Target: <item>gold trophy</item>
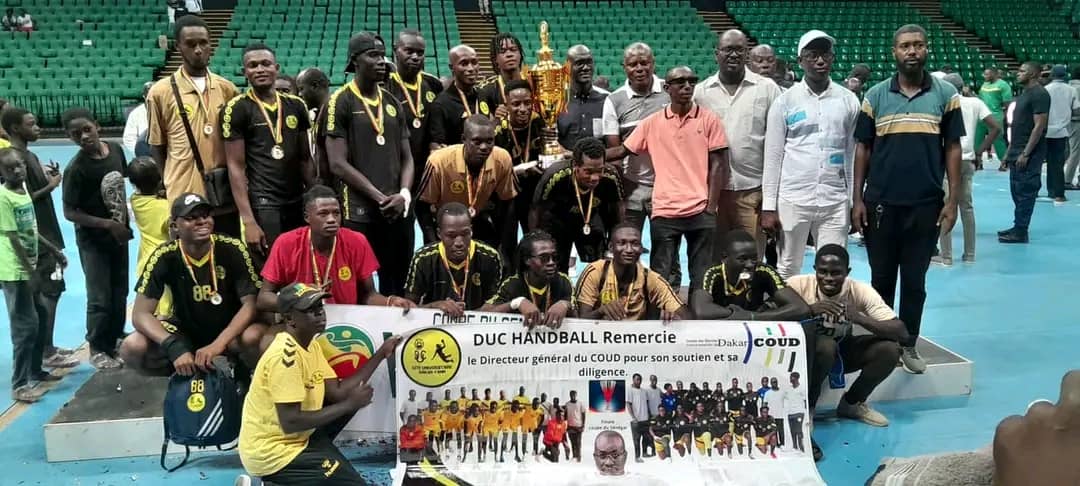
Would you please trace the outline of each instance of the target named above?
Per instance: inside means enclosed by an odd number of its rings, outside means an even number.
[[[558,64],[553,58],[553,52],[549,45],[549,27],[546,21],[539,23],[539,32],[541,47],[537,52],[537,63],[525,72],[527,78],[532,85],[534,109],[544,121],[545,127],[542,133],[543,148],[539,160],[542,170],[562,159],[563,150],[558,141],[557,120],[566,107],[568,83],[570,72],[568,64]]]

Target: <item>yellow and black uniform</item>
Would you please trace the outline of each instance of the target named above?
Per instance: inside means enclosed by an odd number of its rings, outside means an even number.
[[[575,292],[578,309],[594,309],[625,296],[629,296],[625,305],[627,320],[639,320],[649,318],[658,318],[660,308],[675,313],[685,305],[665,280],[638,263],[634,279],[625,289],[621,289],[610,260],[606,259],[589,263],[579,278]]]
[[[734,417],[733,433],[737,444],[745,444],[745,435],[750,433],[751,428],[755,422],[754,418],[746,414],[741,414]]]
[[[760,417],[756,419],[753,426],[754,426],[756,437],[755,443],[760,446],[766,445],[768,436],[775,433],[777,429],[776,421],[773,417],[770,416],[766,417]]]
[[[495,145],[504,149],[511,155],[512,163],[515,167],[525,163],[538,160],[543,145],[541,136],[544,128],[544,123],[537,113],[533,113],[532,118],[528,124],[521,128],[514,128],[508,120],[502,120],[496,127]],[[530,206],[540,177],[539,173],[527,172],[517,177],[518,193],[515,199],[515,218],[524,231],[528,232],[528,218]]]
[[[666,453],[670,446],[671,432],[674,425],[674,421],[671,415],[662,416],[656,415],[651,418],[648,422],[654,443],[654,447],[657,453]]]
[[[674,418],[671,423],[671,427],[673,438],[675,443],[681,443],[685,447],[689,446],[690,440],[690,436],[693,431],[693,421],[688,415],[684,414]]]
[[[760,396],[754,391],[748,391],[744,393],[743,405],[745,413],[753,417],[758,416],[758,407]]]
[[[250,204],[256,220],[271,243],[281,233],[304,225],[301,201],[303,192],[302,162],[310,157],[310,152],[302,146],[310,126],[307,106],[301,98],[287,94],[278,94],[275,102],[271,104],[261,101],[250,91],[234,97],[225,104],[219,117],[222,138],[227,141],[243,140],[245,150],[244,156]]]
[[[523,409],[521,425],[524,432],[532,432],[538,430],[541,421],[543,417],[543,410],[540,408],[533,409],[531,405]]]
[[[419,304],[424,304],[447,299],[464,303],[466,310],[477,310],[494,295],[501,278],[502,262],[497,250],[481,242],[473,240],[466,260],[457,265],[449,263],[441,242],[429,244],[419,249],[413,257],[406,281],[405,293]]]
[[[453,412],[447,411],[443,413],[443,427],[446,432],[456,431],[460,431],[464,429],[465,418],[463,413],[459,411],[455,413]]]
[[[560,271],[567,271],[571,246],[576,245],[580,261],[589,262],[602,258],[606,251],[608,235],[619,220],[619,204],[625,197],[620,176],[606,167],[597,186],[590,191],[579,190],[574,174],[574,166],[569,162],[560,162],[547,169],[541,178],[531,200],[533,207],[537,208],[539,214],[538,227],[550,233],[556,240]],[[583,231],[586,225],[590,228],[588,234]]]
[[[455,401],[454,400],[444,399],[439,402],[439,409],[442,411],[449,411],[451,403]]]
[[[724,437],[732,432],[734,422],[734,418],[730,413],[725,413],[721,415],[713,415],[709,422],[709,430],[714,442],[723,441]]]
[[[712,298],[714,304],[722,306],[737,305],[741,308],[753,312],[758,311],[768,299],[787,286],[774,268],[765,264],[759,264],[752,275],[749,281],[740,281],[733,285],[726,282],[725,265],[721,263],[710,268],[705,272],[703,288]]]
[[[409,136],[414,165],[414,174],[423,174],[430,151],[431,135],[428,129],[429,121],[430,107],[437,97],[443,90],[443,85],[438,78],[425,72],[420,72],[415,79],[404,80],[396,73],[390,73],[390,82],[386,83],[385,87],[396,99],[403,110],[406,122],[410,128]],[[412,192],[418,192],[420,180],[417,176],[414,180]]]
[[[491,117],[494,109],[487,103],[479,99],[478,91],[474,89],[466,92],[454,83],[447,89],[438,95],[429,108],[429,122],[428,129],[431,135],[431,142],[444,145],[458,144],[463,141],[464,120],[472,115],[479,114]]]
[[[276,408],[277,404],[299,403],[302,411],[309,412],[321,410],[324,404],[325,381],[336,379],[336,374],[325,358],[318,341],[313,340],[305,350],[290,334],[283,332],[277,335],[258,362],[245,400],[239,442],[239,454],[246,472],[277,484],[289,485],[324,484],[364,484],[361,477],[333,444],[325,432],[314,429],[293,433],[283,433]]]
[[[737,388],[730,388],[725,393],[726,409],[732,414],[736,416],[740,415],[743,408],[745,395],[743,391]]]
[[[496,201],[512,201],[517,194],[516,181],[509,152],[496,146],[477,174],[473,174],[467,166],[464,156],[464,144],[448,146],[430,153],[417,198],[435,209],[449,202],[457,202],[468,206],[471,212],[474,237],[496,247],[503,243],[505,228],[496,228],[495,213]],[[429,227],[428,233],[434,234]]]
[[[518,274],[510,276],[501,283],[496,293],[488,300],[487,304],[495,305],[507,303],[518,297],[524,297],[538,307],[541,312],[546,312],[551,306],[560,301],[565,300],[573,304],[573,288],[568,276],[564,273],[560,273],[549,281],[548,285],[538,289],[527,283],[525,279]],[[522,407],[531,405],[531,400],[526,397],[515,397]]]
[[[695,417],[693,425],[693,432],[695,441],[695,445],[699,453],[705,454],[713,442],[712,427],[713,422],[717,419],[710,414],[707,413],[699,417]]]
[[[485,104],[494,112],[501,105],[506,104],[505,87],[507,83],[502,78],[501,74],[496,74],[485,79],[477,84],[478,99]],[[525,80],[524,76],[519,76],[519,79]]]
[[[215,234],[211,236],[212,242],[211,250],[198,261],[185,255],[178,240],[162,244],[150,255],[136,286],[136,293],[152,299],[160,299],[166,288],[170,289],[173,297],[173,315],[166,324],[166,329],[173,334],[179,334],[189,341],[193,350],[207,345],[214,341],[227,326],[242,306],[241,298],[248,296],[254,297],[258,291],[259,281],[246,246],[241,240]]]
[[[465,430],[466,435],[474,435],[480,432],[484,420],[481,415],[476,415],[464,418]]]
[[[421,412],[422,425],[425,432],[429,435],[439,435],[443,430],[444,413],[437,411],[432,411],[429,409]]]

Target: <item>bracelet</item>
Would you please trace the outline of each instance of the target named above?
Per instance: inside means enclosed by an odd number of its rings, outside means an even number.
[[[163,341],[160,346],[165,352],[171,362],[173,362],[180,358],[183,354],[191,352],[190,347],[186,340],[175,335],[171,335]]]
[[[393,306],[393,300],[396,296],[390,295],[392,296],[387,296],[386,303],[385,301],[385,306]]]

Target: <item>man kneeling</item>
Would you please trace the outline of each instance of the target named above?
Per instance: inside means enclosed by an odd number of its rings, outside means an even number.
[[[213,233],[214,223],[209,202],[199,194],[187,193],[176,198],[171,209],[171,226],[179,239],[160,245],[151,255],[137,284],[132,318],[135,329],[122,343],[120,353],[126,364],[145,374],[169,376],[174,372],[187,376],[210,369],[213,358],[227,354],[241,359],[249,368],[253,368],[258,359],[259,342],[267,326],[254,323],[256,312],[255,306],[258,280],[245,244],[237,239]],[[172,290],[174,316],[163,319],[153,314],[166,287]]]
[[[277,307],[287,316],[286,330],[277,334],[258,362],[251,387],[245,400],[239,443],[239,454],[246,471],[276,485],[365,485],[365,481],[331,441],[357,410],[371,403],[374,391],[366,381],[386,357],[392,354],[400,336],[389,338],[360,370],[347,379],[338,379],[315,338],[327,326],[323,302],[330,294],[305,284],[297,283],[280,290]],[[235,483],[239,486],[250,486],[252,478],[241,475]]]

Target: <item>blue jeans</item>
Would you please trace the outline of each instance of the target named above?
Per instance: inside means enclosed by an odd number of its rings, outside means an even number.
[[[39,317],[35,304],[35,296],[30,281],[8,281],[2,283],[3,291],[9,316],[11,337],[13,346],[13,365],[12,388],[15,389],[26,384],[42,372],[41,366],[42,362],[46,329],[45,321]]]
[[[1036,150],[1029,159],[1027,165],[1023,168],[1018,168],[1014,160],[1007,161],[1010,171],[1010,190],[1015,207],[1014,216],[1014,228],[1018,231],[1027,232],[1031,219],[1036,199],[1041,186],[1041,168],[1046,158],[1046,150]]]

